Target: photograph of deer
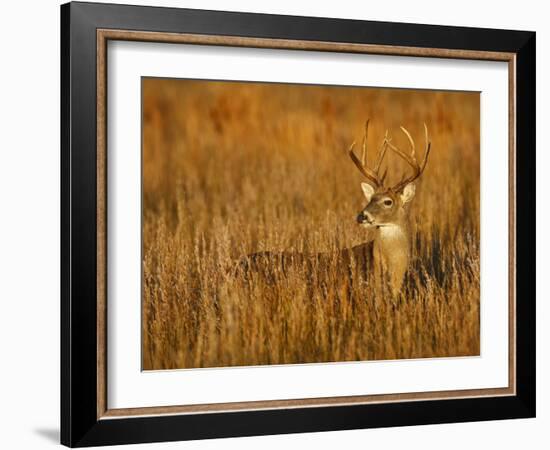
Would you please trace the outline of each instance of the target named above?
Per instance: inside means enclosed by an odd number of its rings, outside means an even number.
[[[480,93],[379,88],[151,78],[143,78],[142,139],[142,350],[144,370],[473,356],[480,352],[479,109]],[[358,156],[354,138],[363,135]]]

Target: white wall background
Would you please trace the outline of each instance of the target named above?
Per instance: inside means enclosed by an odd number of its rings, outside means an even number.
[[[0,279],[0,449],[39,449],[57,445],[59,416],[59,26],[59,0],[28,0],[24,2],[7,2],[2,6],[0,90]],[[538,415],[537,419],[293,435],[145,445],[135,448],[184,449],[327,448],[369,448],[446,449],[482,448],[513,449],[520,447],[547,448],[549,442],[550,412],[550,389],[546,381],[550,375],[550,327],[544,325],[549,315],[548,300],[550,289],[543,284],[550,266],[543,255],[550,250],[547,231],[550,215],[543,208],[548,202],[548,186],[545,182],[543,168],[550,165],[550,140],[543,127],[548,117],[549,87],[544,81],[550,79],[550,30],[544,2],[532,0],[491,2],[464,0],[458,2],[389,0],[385,2],[268,0],[260,3],[249,0],[140,1],[133,0],[129,3],[213,9],[420,23],[537,30],[537,120],[538,136],[537,261]]]

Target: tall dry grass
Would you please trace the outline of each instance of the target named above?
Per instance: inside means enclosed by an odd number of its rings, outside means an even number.
[[[479,94],[469,93],[154,79],[143,79],[143,368],[158,369],[474,355],[479,354]],[[340,249],[361,243],[370,238],[354,219],[365,203],[359,186],[362,178],[343,150],[361,137],[365,119],[371,117],[370,148],[381,142],[386,127],[393,131],[394,141],[406,148],[407,141],[397,128],[403,123],[423,147],[423,121],[429,125],[432,142],[431,156],[410,210],[413,260],[402,294],[396,297],[357,280],[345,291],[333,271],[327,270],[328,281],[313,280],[300,269],[277,277],[275,284],[255,275],[248,279],[228,275],[225,269],[244,255],[264,250],[336,253]],[[387,158],[390,177],[399,177],[406,167],[396,157]]]

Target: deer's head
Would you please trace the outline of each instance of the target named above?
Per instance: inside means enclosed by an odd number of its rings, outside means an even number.
[[[357,217],[357,222],[362,226],[369,228],[380,228],[394,225],[400,222],[406,215],[405,206],[411,201],[415,194],[415,180],[421,176],[426,166],[431,146],[426,125],[424,123],[426,146],[422,163],[417,162],[414,140],[408,131],[404,127],[400,128],[409,141],[411,148],[410,154],[405,153],[392,143],[387,130],[377,156],[375,165],[372,169],[367,166],[367,141],[369,121],[367,120],[365,127],[365,134],[363,140],[363,148],[361,160],[356,156],[353,150],[355,143],[352,144],[349,150],[349,155],[356,166],[367,180],[360,185],[368,203],[360,212]],[[379,174],[382,163],[388,148],[397,154],[412,168],[412,173],[407,176],[405,174],[398,183],[392,186],[385,186],[384,183],[387,173]]]

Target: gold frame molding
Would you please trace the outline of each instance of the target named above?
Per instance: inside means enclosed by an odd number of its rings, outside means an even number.
[[[437,400],[482,397],[511,396],[516,395],[516,300],[515,296],[516,274],[515,256],[516,250],[515,224],[516,218],[515,141],[516,115],[516,57],[513,53],[361,44],[236,37],[232,36],[168,33],[107,29],[97,29],[97,36],[97,312],[97,420],[113,419],[132,416],[146,416],[229,412],[233,411],[298,408],[429,400]],[[425,392],[297,399],[237,402],[194,405],[155,406],[132,408],[109,409],[107,402],[107,300],[106,283],[107,277],[106,182],[107,160],[107,44],[108,40],[114,40],[225,46],[337,52],[462,59],[485,60],[507,62],[509,75],[509,296],[508,387],[498,388]]]

